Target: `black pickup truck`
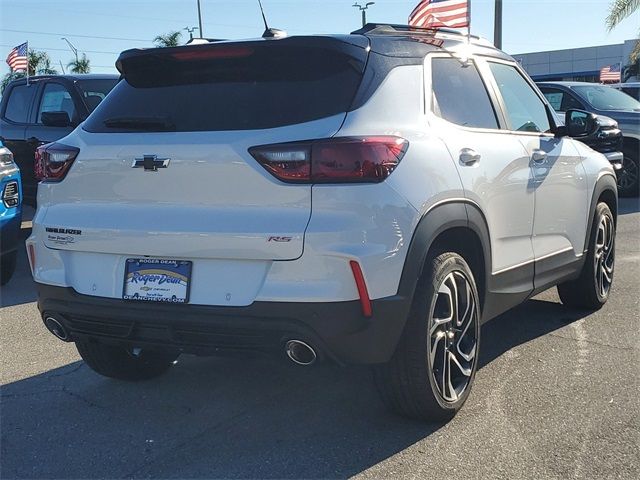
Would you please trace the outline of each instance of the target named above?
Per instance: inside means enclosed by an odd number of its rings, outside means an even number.
[[[91,113],[118,82],[120,76],[108,74],[78,74],[76,75],[58,75],[36,76],[15,80],[9,83],[3,92],[0,107],[0,141],[13,152],[14,159],[21,171],[22,177],[24,201],[34,205],[37,191],[37,181],[34,175],[34,151],[39,145],[57,140],[67,135]]]

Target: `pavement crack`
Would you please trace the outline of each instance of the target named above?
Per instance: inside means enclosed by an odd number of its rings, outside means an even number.
[[[63,386],[61,390],[64,394],[65,393],[73,398],[77,399],[88,405],[88,406],[103,409],[105,408],[101,406],[89,399],[88,399],[81,395],[76,393],[69,390],[64,386]]]
[[[631,351],[640,349],[632,346],[622,346],[618,344],[614,345],[602,342],[592,340],[585,338],[578,339],[573,337],[551,332],[546,335],[571,341],[578,343],[586,343],[598,346],[605,347],[618,350],[627,350]]]
[[[0,393],[0,399],[5,400],[15,399],[28,397],[51,393],[56,393],[64,391],[59,388],[55,389],[50,389],[33,392],[23,393]]]
[[[144,461],[142,465],[138,466],[135,470],[119,478],[122,479],[130,479],[135,477],[141,471],[153,464],[157,464],[160,459],[166,458],[168,450],[173,454],[175,454],[187,446],[193,444],[194,440],[195,440],[216,431],[241,418],[252,412],[253,408],[248,408],[232,416],[221,421],[216,424],[201,431],[193,435],[174,446],[168,447],[161,452],[149,459]]]

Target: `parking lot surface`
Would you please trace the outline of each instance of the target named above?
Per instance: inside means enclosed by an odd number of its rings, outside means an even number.
[[[42,327],[35,303],[36,295],[23,252],[16,275],[2,290],[0,317],[1,400],[0,409],[0,478],[346,478],[546,478],[640,478],[640,214],[637,200],[621,200],[618,230],[616,274],[611,298],[602,310],[591,314],[567,309],[560,304],[554,289],[540,295],[482,327],[481,364],[471,396],[460,414],[447,424],[421,424],[388,413],[376,394],[368,368],[322,365],[304,369],[276,359],[183,357],[166,376],[145,383],[128,383],[101,378],[82,363],[73,345],[58,341]]]

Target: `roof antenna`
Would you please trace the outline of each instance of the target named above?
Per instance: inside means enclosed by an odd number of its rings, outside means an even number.
[[[262,5],[261,0],[258,0],[259,5],[263,20],[265,26],[265,30],[263,34],[262,33],[262,38],[282,38],[287,36],[286,31],[278,29],[273,28],[269,28],[264,12]]]

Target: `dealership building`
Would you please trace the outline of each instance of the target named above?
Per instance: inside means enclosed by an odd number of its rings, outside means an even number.
[[[633,39],[620,44],[616,44],[581,48],[519,54],[512,55],[525,69],[535,81],[580,81],[599,82],[599,76],[601,68],[614,65],[622,62],[623,67],[630,63],[629,57],[637,41]],[[636,77],[628,80],[638,80]]]

